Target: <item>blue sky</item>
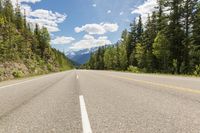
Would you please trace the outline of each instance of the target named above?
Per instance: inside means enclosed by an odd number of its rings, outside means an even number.
[[[21,6],[22,9],[26,9],[27,15],[27,20],[33,24],[37,23],[48,28],[50,32],[52,40],[51,43],[52,46],[62,51],[74,51],[83,49],[87,48],[89,49],[94,47],[101,46],[114,43],[120,39],[121,33],[125,28],[129,28],[130,22],[134,20],[134,18],[140,14],[142,15],[152,10],[152,5],[155,5],[155,0],[146,0],[148,1],[140,0],[61,0],[57,1],[53,0],[20,0]],[[16,0],[12,0],[14,4]]]

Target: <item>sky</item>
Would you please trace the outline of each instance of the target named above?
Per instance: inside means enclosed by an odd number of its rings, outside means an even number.
[[[142,18],[145,20],[148,14],[149,13],[154,10],[154,6],[156,5],[156,0],[57,0],[59,1],[51,0],[18,0],[21,6],[22,12],[26,11],[27,21],[33,24],[38,23],[40,27],[44,26],[49,30],[51,37],[51,43],[52,47],[64,52],[71,52],[80,50],[85,49],[90,49],[95,47],[107,45],[115,43],[120,39],[122,31],[127,28],[128,29],[130,24],[138,15],[142,15]],[[12,0],[13,4],[16,5],[16,0]]]

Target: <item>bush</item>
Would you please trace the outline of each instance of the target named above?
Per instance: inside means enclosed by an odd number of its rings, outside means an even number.
[[[4,73],[4,69],[2,68],[0,68],[0,75],[1,77]]]
[[[141,72],[139,68],[134,66],[129,66],[128,69],[128,71],[135,73],[140,73]]]
[[[196,65],[195,67],[194,74],[196,76],[200,76],[200,65]]]
[[[23,76],[23,72],[16,70],[12,72],[12,75],[16,78],[24,77]]]

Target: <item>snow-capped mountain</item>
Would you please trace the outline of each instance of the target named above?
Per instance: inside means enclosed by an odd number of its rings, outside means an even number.
[[[70,51],[66,52],[66,54],[68,57],[69,58],[75,62],[81,65],[81,64],[85,64],[89,59],[92,52],[94,52],[99,48],[94,48],[90,49],[85,49],[77,51]]]

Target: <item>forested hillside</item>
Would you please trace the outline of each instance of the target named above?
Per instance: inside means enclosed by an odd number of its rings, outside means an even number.
[[[197,0],[158,0],[158,5],[155,12],[149,13],[148,20],[144,23],[141,16],[134,21],[130,25],[130,30],[126,30],[122,33],[122,37],[120,41],[116,45],[108,47],[101,47],[98,51],[91,55],[89,62],[84,66],[89,69],[110,70],[129,70],[135,72],[157,72],[162,73],[185,74],[191,74],[200,75],[200,2]]]
[[[16,77],[20,77],[38,74],[42,74],[50,72],[54,72],[68,69],[72,68],[72,64],[70,60],[62,53],[50,47],[50,36],[47,29],[43,27],[39,27],[38,25],[34,26],[30,26],[30,25],[26,20],[26,16],[21,14],[21,10],[19,5],[17,5],[15,10],[10,0],[0,0],[0,81],[2,80],[11,79]]]

